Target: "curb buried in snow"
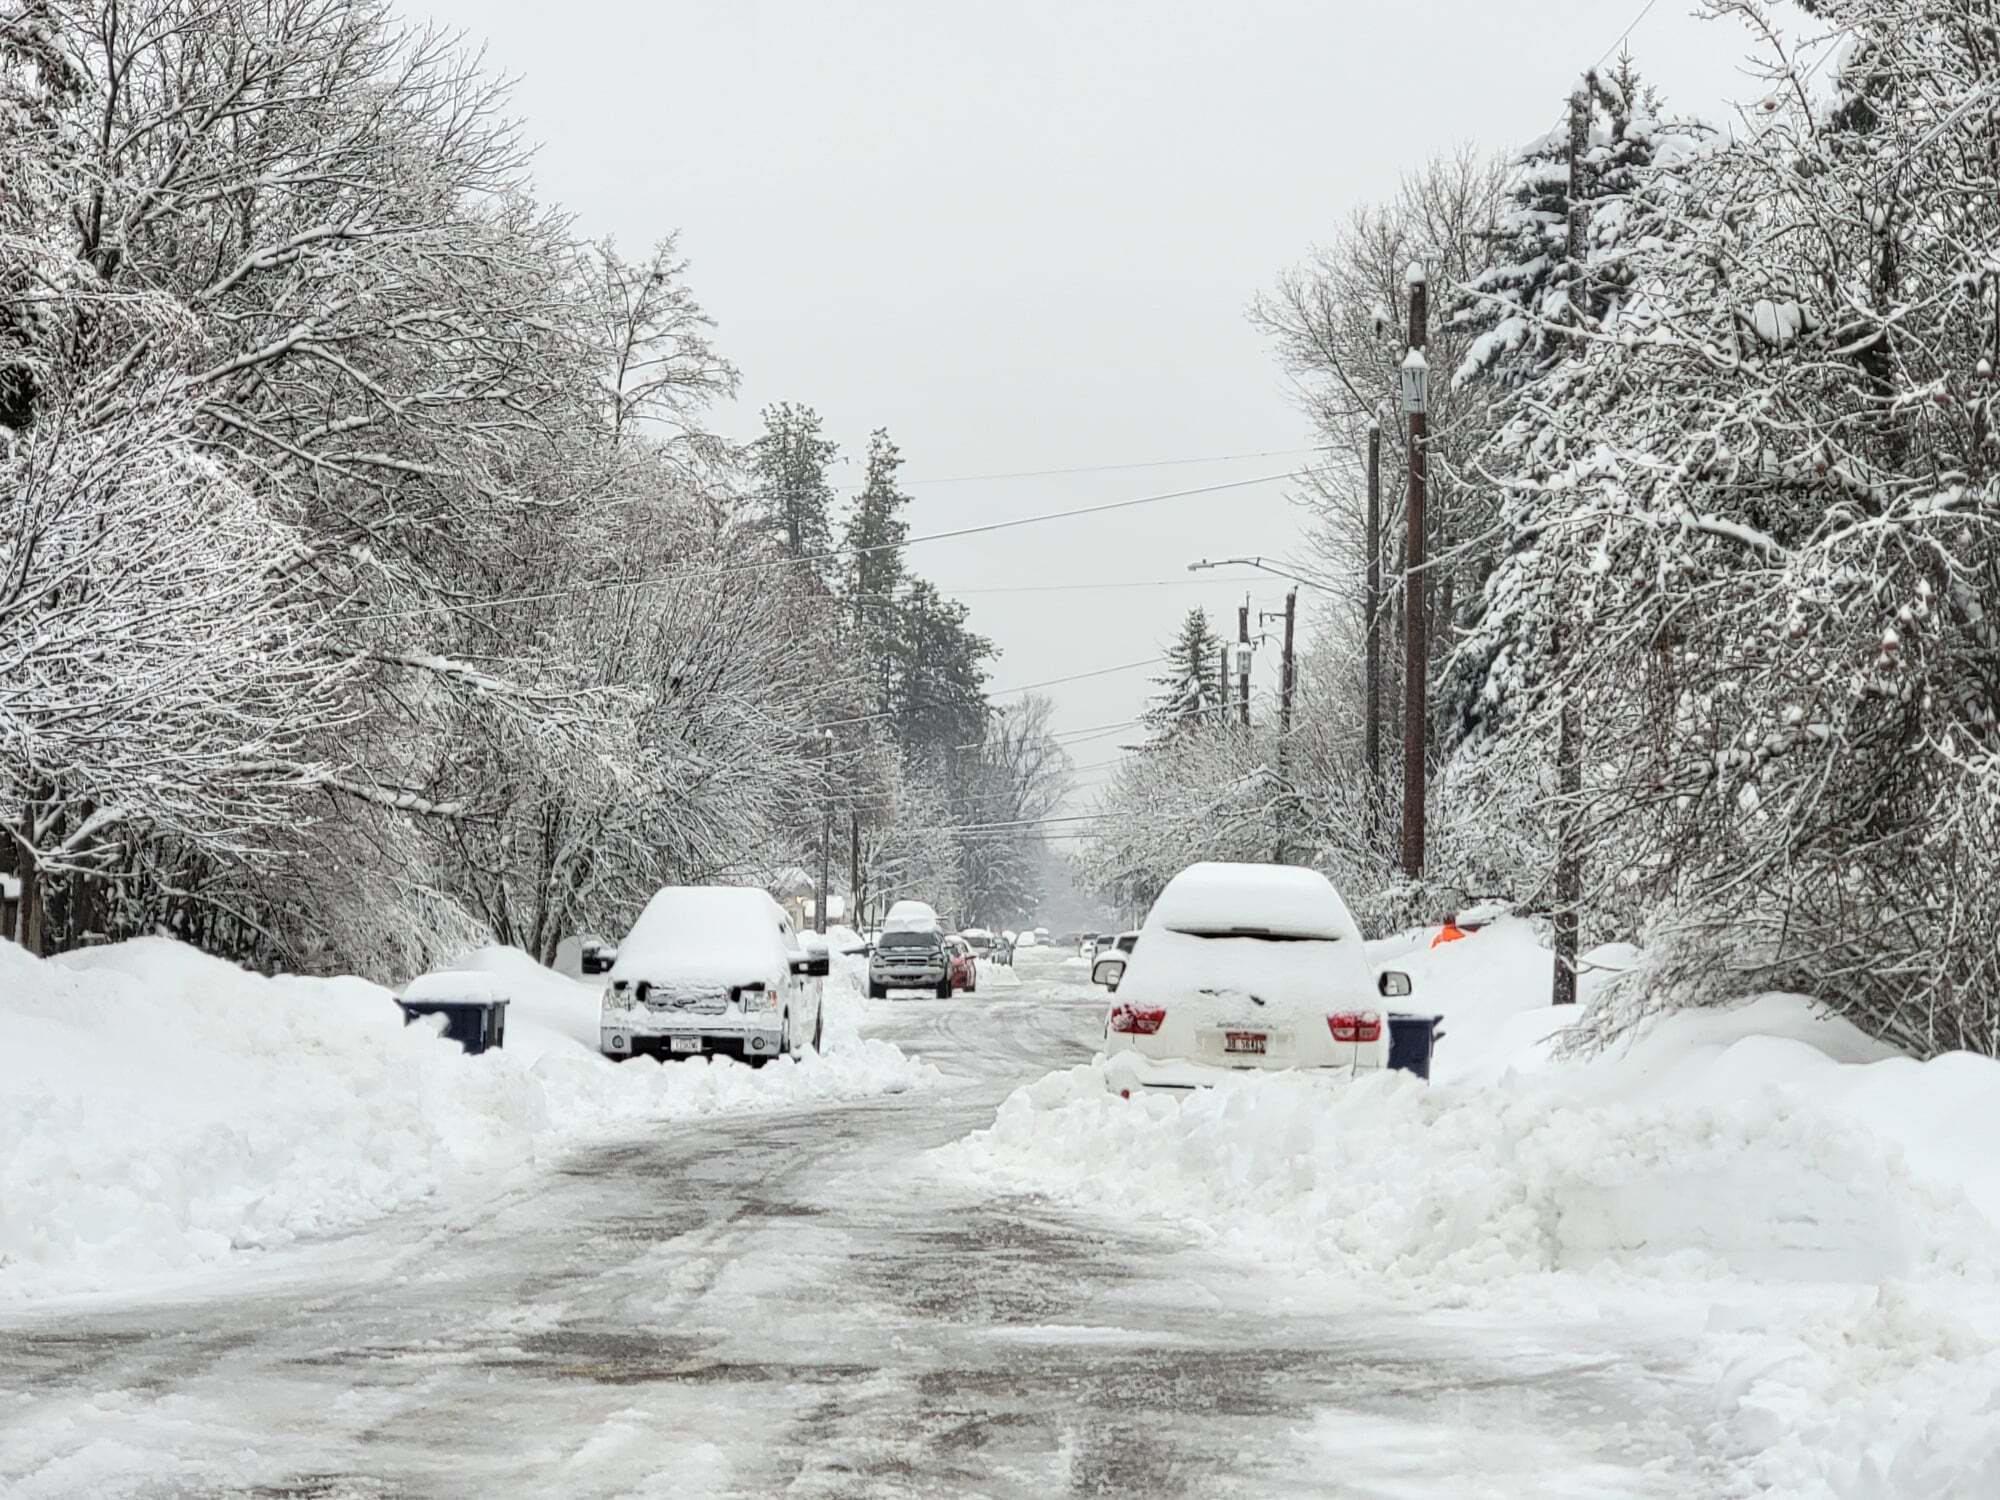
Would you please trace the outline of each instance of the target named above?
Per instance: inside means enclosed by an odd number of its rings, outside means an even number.
[[[11,1083],[0,1116],[0,1300],[112,1288],[220,1262],[236,1249],[267,1248],[342,1229],[419,1201],[454,1183],[524,1171],[555,1150],[635,1126],[873,1097],[941,1083],[937,1069],[855,1029],[862,1002],[837,978],[829,997],[827,1053],[758,1070],[730,1063],[616,1064],[596,1054],[596,988],[561,979],[509,950],[482,950],[462,965],[494,975],[511,998],[505,1048],[471,1058],[421,1024],[406,1027],[389,991],[357,979],[262,978],[163,939],[143,939],[43,961],[0,943],[0,1056],[7,1057]]]

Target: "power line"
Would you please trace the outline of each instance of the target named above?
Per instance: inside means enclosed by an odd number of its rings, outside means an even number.
[[[457,602],[443,602],[401,610],[373,612],[351,616],[337,622],[342,625],[546,601],[581,592],[598,595],[659,585],[690,577],[722,577],[831,561],[937,541],[966,537],[1290,480],[1296,476],[1286,473],[1208,485],[935,532],[907,538],[900,542],[861,547],[842,547],[810,555],[704,567],[687,567],[648,577],[581,584],[523,594]]]
[[[910,485],[927,484],[935,485],[1048,477],[1206,464],[1320,452],[1321,448],[1305,447],[1208,456],[993,473],[913,478],[899,481]]]
[[[1596,62],[1596,68],[1592,68],[1593,73],[1609,61],[1613,51],[1620,49],[1638,28],[1638,24],[1652,14],[1652,10],[1661,0],[1646,0],[1646,8],[1634,16],[1631,24],[1618,33],[1618,39],[1603,50],[1605,55]]]
[[[986,696],[990,698],[1016,693],[1129,671],[1159,664],[1167,658],[1157,656],[1148,659],[1013,687],[989,690]]]
[[[1262,581],[1258,574],[1220,575],[1213,578],[1189,578],[1135,581],[1114,581],[1033,585],[956,587],[940,584],[934,585],[940,593],[952,597],[965,595],[1063,592],[1172,587],[1206,587],[1212,584],[1254,584]]]

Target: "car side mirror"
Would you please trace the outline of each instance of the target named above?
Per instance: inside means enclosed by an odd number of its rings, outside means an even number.
[[[824,978],[830,976],[830,957],[826,954],[820,953],[792,959],[790,964],[792,973],[799,976]]]
[[[1378,989],[1381,996],[1392,999],[1408,997],[1412,992],[1411,980],[1407,974],[1396,971],[1386,971],[1380,974],[1378,981]]]
[[[1117,956],[1108,956],[1096,961],[1092,966],[1091,979],[1094,984],[1115,990],[1121,982],[1126,966],[1124,958]]]
[[[580,960],[580,972],[586,975],[601,975],[609,972],[615,963],[619,951],[614,945],[589,950],[582,954]]]

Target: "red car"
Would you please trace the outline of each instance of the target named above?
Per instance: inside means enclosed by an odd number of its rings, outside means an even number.
[[[970,945],[961,937],[953,936],[946,939],[946,949],[951,988],[955,992],[976,993],[977,985],[976,961]]]

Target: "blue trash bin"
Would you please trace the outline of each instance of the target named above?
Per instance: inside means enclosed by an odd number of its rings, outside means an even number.
[[[504,1046],[505,1014],[509,1002],[504,1000],[450,1001],[426,1000],[412,1001],[398,1000],[407,1024],[424,1015],[441,1015],[445,1017],[444,1037],[459,1042],[467,1054],[477,1054]]]
[[[421,976],[407,985],[397,1002],[408,1025],[420,1016],[441,1015],[445,1020],[443,1036],[460,1043],[466,1053],[475,1054],[503,1047],[508,1001],[491,975],[446,971]]]
[[[1442,1015],[1424,1015],[1391,1013],[1389,1017],[1390,1035],[1389,1068],[1410,1071],[1428,1080],[1434,1048],[1444,1035],[1439,1028],[1443,1019]]]

